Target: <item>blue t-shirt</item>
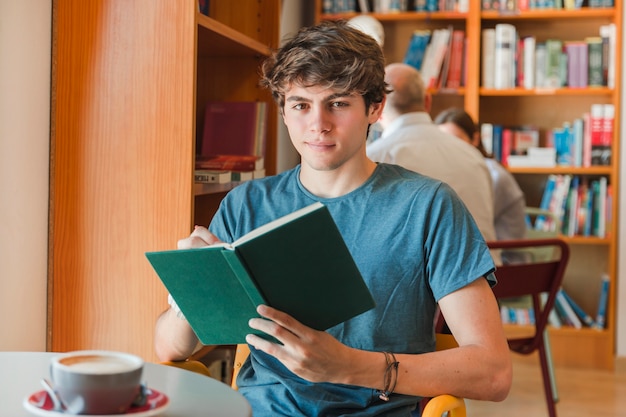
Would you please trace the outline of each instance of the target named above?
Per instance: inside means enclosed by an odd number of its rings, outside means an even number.
[[[275,176],[243,183],[227,194],[211,223],[210,230],[223,241],[229,242],[270,221],[318,201],[328,207],[376,302],[375,308],[327,331],[345,345],[364,350],[400,353],[423,353],[435,350],[433,321],[437,300],[485,275],[493,282],[494,265],[488,249],[470,214],[451,188],[444,183],[394,165],[380,163],[367,181],[352,192],[337,198],[320,198],[307,191],[299,180],[300,167]],[[380,400],[376,390],[362,387],[324,383],[312,383],[296,376],[272,357],[252,348],[251,355],[242,368],[237,381],[240,392],[250,401],[254,416],[409,416],[421,397],[393,394],[388,402]]]

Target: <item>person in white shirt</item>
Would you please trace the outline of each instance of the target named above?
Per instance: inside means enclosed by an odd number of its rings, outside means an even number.
[[[367,145],[367,156],[375,161],[396,164],[411,170],[445,182],[457,193],[469,211],[486,241],[496,240],[494,221],[494,199],[491,175],[483,157],[474,147],[450,134],[442,131],[434,123],[429,114],[431,98],[426,92],[423,81],[418,71],[412,66],[401,63],[395,63],[385,66],[385,80],[393,91],[387,95],[387,101],[379,121],[383,128],[382,137]]]
[[[525,210],[526,206],[524,193],[511,173],[499,163],[488,155],[480,140],[480,134],[474,121],[470,115],[462,109],[456,108],[450,108],[436,116],[435,122],[440,129],[457,137],[477,148],[484,157],[492,177],[494,196],[494,212],[496,236],[498,240],[509,240],[522,239],[526,237],[526,229]]]

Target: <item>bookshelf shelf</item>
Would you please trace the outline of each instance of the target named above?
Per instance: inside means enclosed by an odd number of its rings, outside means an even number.
[[[429,89],[434,101],[430,114],[434,116],[449,106],[462,107],[479,122],[513,126],[531,125],[539,128],[542,146],[546,144],[548,131],[580,117],[595,104],[614,104],[616,116],[620,114],[621,63],[622,45],[622,0],[615,0],[615,8],[584,8],[577,10],[531,10],[510,14],[481,10],[481,2],[469,2],[468,13],[432,12],[371,13],[384,25],[386,39],[384,52],[388,62],[402,62],[412,33],[419,29],[432,30],[451,26],[466,31],[466,84],[457,90]],[[579,176],[590,180],[606,177],[613,190],[611,210],[614,219],[607,226],[607,237],[563,237],[571,246],[572,252],[564,283],[565,290],[590,311],[595,309],[601,274],[607,273],[611,280],[606,330],[594,330],[550,329],[554,363],[573,366],[612,369],[614,362],[615,325],[615,285],[617,266],[617,242],[619,171],[620,139],[618,135],[620,120],[615,117],[611,165],[579,168],[560,166],[545,168],[509,168],[525,192],[528,206],[538,207],[547,177],[552,174]],[[615,82],[613,87],[506,89],[500,90],[484,88],[481,83],[482,29],[493,28],[500,23],[508,23],[515,26],[520,37],[533,35],[539,43],[556,38],[564,42],[584,40],[589,37],[598,37],[600,26],[612,23],[616,26],[615,65]],[[315,20],[349,19],[358,13],[338,15],[322,14],[322,0],[316,0]]]
[[[202,14],[198,12],[196,16],[198,27],[198,36],[200,41],[198,43],[198,55],[205,57],[234,56],[237,57],[248,55],[253,57],[260,56],[269,56],[270,50],[268,46],[254,39],[249,37],[218,21]]]

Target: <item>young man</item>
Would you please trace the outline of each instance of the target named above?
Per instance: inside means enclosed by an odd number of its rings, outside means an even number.
[[[511,384],[511,359],[492,290],[494,265],[482,237],[467,210],[447,185],[394,165],[376,164],[367,158],[365,148],[368,126],[378,119],[385,103],[384,58],[375,40],[343,22],[325,23],[301,30],[264,64],[262,83],[273,92],[294,146],[301,155],[301,164],[288,172],[239,185],[226,196],[208,229],[198,226],[189,237],[178,242],[180,248],[199,247],[220,241],[230,241],[263,224],[319,200],[327,205],[376,301],[377,307],[323,333],[304,326],[288,315],[264,305],[257,308],[261,318],[250,319],[250,326],[278,339],[281,345],[250,334],[247,339],[252,351],[238,378],[239,391],[249,400],[255,416],[409,416],[421,397],[448,393],[468,398],[499,401],[505,399]],[[156,352],[162,360],[182,360],[191,354],[198,340],[174,306],[161,315],[156,326]],[[460,347],[451,350],[434,352],[433,318],[438,303]]]

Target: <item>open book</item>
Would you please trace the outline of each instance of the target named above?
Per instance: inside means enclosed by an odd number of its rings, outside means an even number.
[[[266,304],[289,314],[302,323],[317,330],[326,330],[374,307],[374,301],[327,207],[320,203],[315,203],[253,230],[231,244],[221,244],[195,249],[147,252],[146,256],[183,313],[201,342],[206,345],[245,343],[245,335],[256,332],[248,326],[248,319],[257,316],[256,305]]]

